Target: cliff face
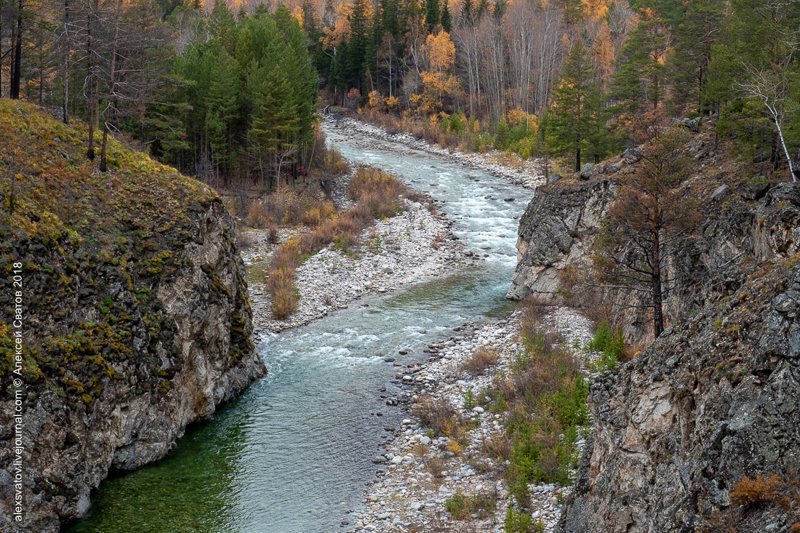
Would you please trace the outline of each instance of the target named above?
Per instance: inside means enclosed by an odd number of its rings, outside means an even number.
[[[689,250],[670,259],[668,276],[675,280],[675,290],[665,304],[669,326],[659,339],[633,360],[593,380],[588,400],[592,418],[591,435],[580,463],[575,490],[567,502],[560,527],[567,532],[736,531],[786,531],[799,520],[800,430],[800,186],[788,183],[771,186],[736,175],[736,162],[720,160],[697,136],[689,149],[697,162],[697,173],[686,186],[701,203],[702,217]],[[628,339],[647,339],[650,326],[647,311],[633,307],[642,303],[633,293],[592,286],[591,250],[616,191],[616,183],[635,168],[635,161],[621,158],[597,167],[581,180],[565,180],[540,188],[520,224],[519,263],[510,297],[521,298],[531,293],[545,300],[578,304],[585,298],[608,307],[613,319],[623,323]],[[760,477],[757,490],[746,493],[737,482]]]
[[[110,155],[112,170],[106,174],[94,173],[81,154],[82,129],[60,125],[28,105],[2,102],[0,123],[8,127],[0,141],[0,153],[13,155],[0,164],[3,174],[15,173],[13,210],[9,208],[10,187],[4,182],[5,205],[0,220],[2,262],[8,274],[14,262],[22,264],[22,387],[13,384],[16,349],[11,337],[15,329],[10,273],[0,280],[0,366],[3,395],[0,404],[0,529],[10,530],[21,525],[13,521],[14,492],[21,487],[25,519],[21,526],[29,530],[51,530],[88,511],[90,493],[112,469],[131,470],[165,456],[191,422],[208,418],[220,404],[234,397],[266,371],[251,342],[252,325],[242,263],[236,248],[232,223],[218,197],[208,188],[113,142]],[[21,478],[15,479],[16,437],[23,438]],[[20,390],[21,426],[14,427],[15,390]]]
[[[569,268],[590,266],[592,247],[607,211],[615,197],[617,186],[612,179],[596,179],[589,181],[561,181],[537,188],[536,193],[520,220],[517,248],[518,264],[507,297],[520,300],[531,295],[547,302],[563,300],[565,289],[563,275]]]
[[[702,135],[695,135],[686,150],[696,159],[696,173],[686,184],[687,193],[700,200],[700,222],[693,233],[691,245],[680,253],[669,255],[665,278],[671,280],[672,290],[664,301],[664,312],[667,325],[684,321],[698,313],[706,305],[729,296],[744,282],[747,272],[756,264],[782,256],[800,239],[800,231],[785,222],[793,215],[776,207],[792,205],[796,191],[790,186],[770,187],[759,180],[742,180],[735,160],[724,160],[710,150]],[[617,183],[635,170],[640,153],[630,149],[623,156],[604,163],[581,175],[583,179],[562,180],[539,188],[520,221],[518,245],[518,263],[508,297],[519,300],[531,294],[546,302],[602,308],[624,331],[627,338],[633,342],[652,341],[651,311],[647,308],[649,294],[596,283],[592,263],[593,247],[617,191]]]
[[[796,258],[758,270],[723,304],[711,306],[680,327],[669,330],[645,352],[614,373],[608,373],[592,382],[589,403],[593,421],[592,436],[582,459],[575,488],[562,519],[563,532],[721,531],[785,531],[800,518],[798,494],[765,488],[751,501],[732,501],[731,490],[741,478],[776,475],[783,486],[797,488],[800,461],[800,267]]]

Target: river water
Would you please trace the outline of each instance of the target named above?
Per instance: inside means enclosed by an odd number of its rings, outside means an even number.
[[[267,377],[251,386],[240,398],[219,411],[211,422],[191,427],[174,452],[164,460],[130,474],[106,480],[96,492],[90,514],[69,531],[133,532],[228,531],[284,533],[337,531],[377,468],[372,462],[389,427],[397,427],[404,415],[399,408],[386,406],[379,397],[383,387],[397,393],[390,382],[399,370],[383,360],[390,355],[403,365],[424,359],[420,350],[464,322],[507,313],[511,305],[504,298],[516,261],[517,219],[534,193],[448,159],[399,145],[329,128],[327,139],[349,159],[392,171],[414,188],[444,202],[440,209],[456,223],[452,231],[484,259],[479,266],[386,295],[367,298],[306,326],[272,335],[262,335],[258,347],[270,370]]]

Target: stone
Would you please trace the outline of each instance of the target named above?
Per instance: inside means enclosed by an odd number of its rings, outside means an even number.
[[[630,147],[623,152],[622,157],[625,163],[630,164],[635,163],[640,161],[644,155],[644,150],[640,147]]]
[[[730,194],[731,191],[729,186],[726,184],[722,184],[713,191],[710,198],[714,201],[720,201]]]
[[[587,180],[591,178],[594,173],[595,164],[589,163],[585,163],[582,167],[580,171],[579,176],[581,180]]]

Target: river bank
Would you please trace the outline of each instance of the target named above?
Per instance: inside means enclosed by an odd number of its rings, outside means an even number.
[[[532,189],[543,183],[545,178],[542,160],[537,159],[525,160],[515,156],[509,156],[497,150],[492,150],[485,153],[468,153],[443,147],[415,137],[407,132],[392,133],[378,126],[350,117],[326,115],[324,122],[325,130],[334,130],[372,141],[376,139],[398,144],[439,156],[473,169],[482,171],[504,179],[513,184]]]
[[[246,228],[241,232],[251,244],[242,254],[249,273],[249,288],[256,331],[277,332],[306,324],[339,309],[343,309],[356,300],[370,294],[382,294],[478,263],[480,259],[476,253],[467,249],[451,231],[453,223],[437,212],[431,203],[405,199],[405,211],[395,216],[381,220],[363,231],[358,245],[349,249],[342,249],[332,245],[312,256],[298,268],[296,283],[301,297],[298,311],[285,320],[273,319],[271,313],[271,298],[266,286],[266,278],[272,256],[279,245],[298,233],[298,229],[284,229],[279,232],[277,245],[269,242],[269,230]]]
[[[492,458],[490,451],[495,438],[505,430],[504,414],[491,412],[482,400],[485,391],[493,385],[495,376],[508,374],[511,364],[525,352],[520,337],[520,312],[516,311],[509,318],[459,326],[449,338],[432,344],[425,350],[431,355],[429,363],[417,365],[397,377],[397,383],[408,387],[411,401],[401,428],[395,431],[373,462],[385,466],[366,490],[360,506],[342,523],[351,531],[426,531],[433,530],[504,531],[504,519],[511,501],[502,472],[504,465]],[[415,406],[443,403],[453,406],[462,420],[468,420],[469,432],[466,446],[455,445],[446,437],[433,437],[418,415]],[[542,319],[549,329],[559,334],[564,346],[574,348],[577,357],[587,357],[586,353],[574,347],[584,346],[592,339],[592,323],[569,308],[555,308]],[[570,490],[554,484],[530,485],[532,522],[541,524],[543,531],[553,531],[560,517],[561,503]],[[500,356],[495,364],[477,376],[464,369],[467,362],[479,349],[491,349]],[[469,515],[456,519],[451,511],[460,494],[466,500],[481,503]]]

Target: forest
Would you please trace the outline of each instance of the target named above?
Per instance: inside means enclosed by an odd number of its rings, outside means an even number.
[[[715,117],[718,137],[733,140],[741,153],[753,160],[762,176],[782,171],[795,180],[800,164],[800,32],[800,5],[792,1],[700,0],[683,3],[672,0],[457,0],[387,0],[255,2],[204,2],[200,0],[1,0],[0,5],[0,93],[4,97],[22,97],[53,109],[66,122],[76,115],[91,124],[86,156],[99,158],[100,170],[107,168],[106,135],[118,134],[182,171],[218,185],[253,182],[269,187],[308,173],[323,153],[317,113],[327,104],[354,111],[367,120],[466,150],[501,149],[525,157],[555,157],[559,171],[577,171],[637,142],[637,132],[656,119]]]

